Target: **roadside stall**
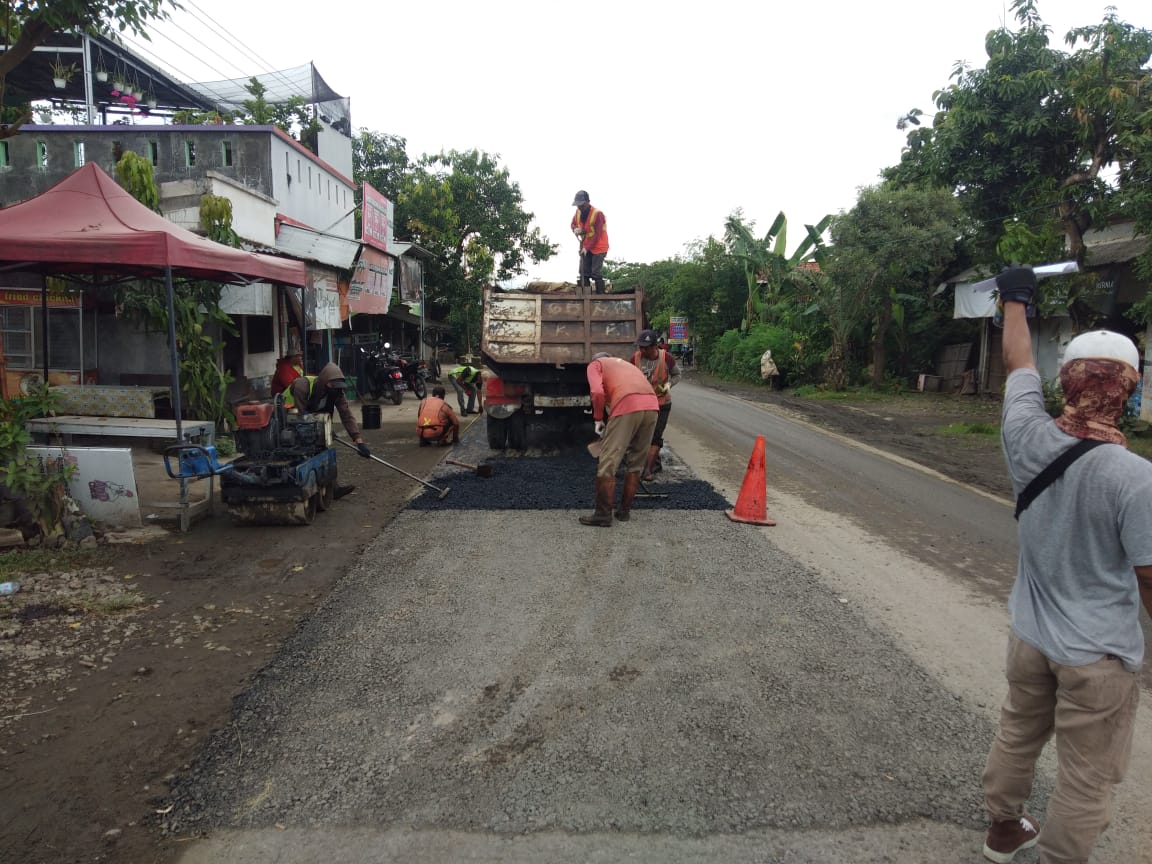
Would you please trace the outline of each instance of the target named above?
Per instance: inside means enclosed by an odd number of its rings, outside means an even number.
[[[0,211],[0,273],[22,273],[62,279],[70,285],[96,290],[129,281],[151,281],[164,292],[168,322],[171,419],[151,417],[135,418],[146,423],[109,422],[103,415],[74,415],[52,419],[55,433],[98,434],[101,428],[116,429],[115,437],[121,437],[122,426],[147,427],[144,433],[169,443],[183,444],[205,435],[204,421],[186,420],[181,407],[178,346],[175,335],[175,293],[178,280],[197,279],[233,283],[260,281],[302,287],[308,283],[303,263],[226,247],[177,226],[135,200],[97,165],[88,163],[40,195]],[[51,294],[45,281],[37,291],[42,311],[39,330],[43,352],[36,352],[44,382],[51,381],[52,341],[47,310]],[[188,481],[180,479],[180,530],[189,527]],[[129,400],[128,393],[104,394],[112,399]],[[156,396],[151,392],[140,397],[146,401]]]

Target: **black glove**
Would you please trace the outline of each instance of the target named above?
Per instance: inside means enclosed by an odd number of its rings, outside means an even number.
[[[360,443],[355,446],[360,456],[367,458],[371,456],[371,452],[368,446],[364,443]]]
[[[1016,302],[1030,305],[1035,301],[1037,280],[1031,267],[1010,267],[996,276],[996,284],[999,294],[999,298],[1002,303]]]

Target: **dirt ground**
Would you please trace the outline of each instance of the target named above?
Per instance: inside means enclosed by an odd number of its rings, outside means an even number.
[[[32,572],[0,577],[21,582],[20,593],[0,598],[0,829],[0,860],[50,864],[109,861],[149,864],[176,860],[181,843],[162,835],[156,826],[171,778],[186,768],[209,731],[227,721],[233,699],[271,659],[284,639],[309,615],[364,547],[402,508],[419,486],[413,480],[340,448],[340,478],[358,487],[309,527],[258,528],[234,526],[222,508],[184,535],[169,532],[147,543],[106,544],[79,551],[31,554]],[[765,401],[829,429],[928,466],[948,476],[999,494],[1008,493],[996,435],[940,435],[947,423],[996,421],[999,403],[978,398],[924,394],[858,402],[813,400],[694,378],[756,401]],[[413,444],[416,400],[409,398],[399,406],[383,405],[383,428],[364,433],[374,453],[421,477],[447,453]]]

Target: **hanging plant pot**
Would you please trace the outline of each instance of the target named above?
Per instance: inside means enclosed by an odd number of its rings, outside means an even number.
[[[95,73],[96,80],[102,83],[107,82],[109,77],[109,73],[105,70],[97,70]]]
[[[125,89],[124,85],[122,81],[117,80],[113,82],[112,89],[120,93],[124,93]]]
[[[67,83],[67,79],[63,78],[53,78],[54,86],[58,89],[64,89]]]

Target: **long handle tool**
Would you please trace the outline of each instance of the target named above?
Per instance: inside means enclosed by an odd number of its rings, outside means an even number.
[[[372,454],[369,458],[418,482],[430,489],[439,493],[438,498],[442,500],[450,492],[450,487],[438,487]],[[357,450],[357,446],[341,438],[334,436],[334,440],[353,450]]]
[[[451,459],[444,459],[445,463],[461,467],[467,468],[475,472],[479,476],[483,478],[490,478],[493,474],[493,467],[489,464],[485,464],[475,465],[468,463]]]

